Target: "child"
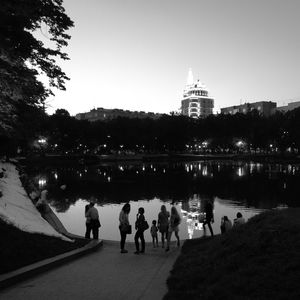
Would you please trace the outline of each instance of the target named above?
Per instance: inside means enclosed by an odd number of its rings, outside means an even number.
[[[158,247],[158,227],[156,225],[156,220],[153,220],[152,222],[151,231],[150,229],[152,238],[153,246],[155,249],[155,246]]]

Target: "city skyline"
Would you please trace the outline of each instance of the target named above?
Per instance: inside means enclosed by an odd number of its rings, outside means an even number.
[[[52,113],[59,108],[67,109],[73,115],[99,107],[162,113],[179,110],[189,68],[193,70],[194,78],[204,83],[215,100],[215,112],[226,106],[238,105],[245,102],[272,101],[277,102],[277,106],[285,105],[289,102],[300,100],[300,87],[298,83],[300,76],[300,21],[298,17],[300,10],[300,2],[291,0],[285,1],[270,0],[256,1],[176,1],[101,1],[89,0],[84,2],[78,1],[64,0],[65,11],[75,23],[75,27],[70,30],[71,40],[65,49],[71,60],[59,63],[70,78],[66,85],[67,91],[54,91],[56,96],[47,98],[48,112]]]

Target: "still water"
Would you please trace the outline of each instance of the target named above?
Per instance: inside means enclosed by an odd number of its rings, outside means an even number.
[[[203,226],[198,220],[203,211],[205,203],[209,199],[213,201],[215,221],[213,225],[214,234],[220,233],[221,216],[227,215],[232,221],[238,211],[242,213],[246,220],[265,210],[299,205],[296,197],[297,185],[300,181],[300,166],[293,164],[266,164],[250,162],[222,161],[199,161],[197,162],[159,163],[111,163],[89,166],[80,165],[72,166],[45,166],[38,168],[27,167],[28,174],[40,188],[47,188],[49,192],[49,203],[69,232],[84,236],[85,228],[84,208],[91,196],[97,197],[96,209],[98,209],[102,226],[100,230],[100,239],[119,240],[118,219],[119,213],[125,202],[129,201],[131,205],[130,222],[134,225],[138,208],[143,206],[145,210],[145,216],[149,224],[156,219],[162,204],[166,205],[168,212],[174,204],[180,213],[182,218],[179,235],[181,239],[195,238],[203,236]],[[149,229],[145,234],[146,241],[151,241]],[[128,236],[128,241],[133,241],[134,234]],[[61,190],[60,185],[66,185],[66,190]]]

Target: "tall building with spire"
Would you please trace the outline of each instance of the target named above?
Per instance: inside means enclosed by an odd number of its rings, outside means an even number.
[[[211,114],[213,114],[214,103],[214,99],[210,97],[208,91],[205,86],[201,83],[199,79],[194,82],[192,71],[190,67],[187,80],[186,87],[183,93],[183,98],[181,102],[181,111],[182,115],[188,116],[193,118],[206,117]]]

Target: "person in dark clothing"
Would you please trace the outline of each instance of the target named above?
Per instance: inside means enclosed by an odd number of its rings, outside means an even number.
[[[128,251],[124,248],[125,246],[126,237],[128,233],[127,230],[128,226],[130,226],[129,222],[129,218],[130,208],[131,208],[129,203],[126,203],[123,207],[119,215],[119,220],[120,224],[119,227],[121,238],[120,245],[121,249],[121,253],[128,253]]]
[[[204,233],[205,235],[206,231],[205,224],[206,226],[207,224],[210,231],[212,237],[213,235],[213,230],[211,224],[212,223],[214,222],[213,208],[213,204],[211,200],[209,200],[206,202],[205,209],[205,220],[203,224]]]
[[[134,238],[136,247],[136,252],[135,250],[134,254],[138,254],[146,252],[145,251],[145,246],[144,231],[145,229],[144,224],[145,220],[144,213],[144,208],[142,207],[141,206],[138,210],[137,219],[135,225],[135,229],[137,230]],[[141,241],[141,249],[140,251],[139,244],[139,238]]]
[[[89,217],[86,217],[86,227],[85,238],[90,239],[90,234],[92,229],[91,225],[91,221]],[[88,211],[90,207],[90,204],[87,204],[85,207],[85,216],[86,216]]]
[[[87,219],[91,220],[90,221],[90,224],[93,235],[93,239],[98,239],[99,235],[99,229],[101,226],[99,219],[99,215],[98,210],[94,207],[95,203],[95,201],[94,199],[90,201],[90,203],[89,208],[85,215]],[[89,233],[90,235],[90,232]]]

